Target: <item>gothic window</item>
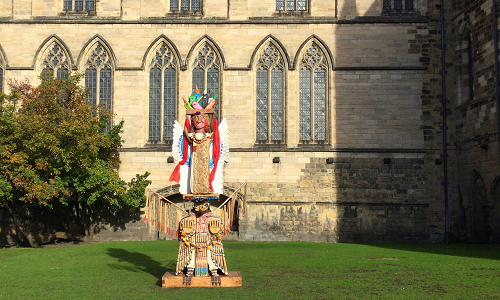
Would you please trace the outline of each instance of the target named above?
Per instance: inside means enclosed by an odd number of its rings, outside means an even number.
[[[307,9],[307,0],[276,0],[276,10],[279,11],[306,11]]]
[[[219,58],[212,47],[206,43],[199,51],[196,58],[192,74],[192,91],[195,92],[197,86],[201,94],[205,91],[210,99],[216,95],[216,103],[214,107],[216,117],[219,121],[220,111],[221,96],[219,92],[220,76],[220,62]]]
[[[95,0],[64,0],[63,3],[63,10],[66,11],[73,11],[77,12],[86,11],[94,11],[95,9]]]
[[[149,142],[158,142],[162,140],[168,143],[172,141],[173,135],[173,125],[176,118],[176,113],[177,93],[176,89],[177,77],[176,59],[172,52],[164,42],[156,50],[150,63],[149,96]]]
[[[301,60],[299,71],[299,123],[300,127],[299,132],[300,142],[307,142],[324,143],[327,139],[327,91],[328,67],[324,52],[313,42],[307,49]]]
[[[41,67],[42,71],[42,77],[46,77],[51,76],[55,77],[59,79],[66,78],[69,74],[70,68],[67,55],[63,49],[60,44],[53,42],[47,49],[43,59]]]
[[[458,58],[459,62],[457,81],[456,79],[457,91],[457,106],[469,100],[472,100],[474,95],[474,87],[473,64],[473,55],[472,44],[470,34],[468,34],[467,38],[460,43],[458,47]]]
[[[190,11],[197,12],[201,10],[201,0],[170,0],[170,10],[173,11]]]
[[[257,65],[256,84],[256,93],[257,97],[256,112],[256,140],[260,143],[280,143],[284,141],[283,119],[284,111],[284,62],[282,56],[276,47],[270,42],[261,55]]]
[[[102,105],[105,109],[112,110],[112,86],[113,70],[111,62],[111,56],[100,43],[95,43],[92,49],[89,53],[88,58],[84,66],[85,70],[85,86],[89,91],[88,97],[92,105]],[[111,125],[111,121],[110,119],[107,130]]]
[[[414,0],[383,0],[382,7],[382,13],[385,15],[395,14],[397,15],[403,13],[414,13]]]

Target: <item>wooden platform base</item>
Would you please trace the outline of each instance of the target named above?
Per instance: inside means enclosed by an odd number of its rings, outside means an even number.
[[[162,287],[166,288],[175,287],[238,287],[242,286],[242,279],[239,271],[229,271],[227,276],[218,276],[213,278],[210,276],[200,276],[186,277],[182,274],[175,276],[175,272],[167,272],[163,275],[162,280]]]

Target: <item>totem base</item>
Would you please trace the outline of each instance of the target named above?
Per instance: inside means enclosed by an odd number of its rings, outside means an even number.
[[[175,272],[167,272],[163,275],[162,280],[162,287],[166,288],[175,287],[242,287],[242,280],[240,272],[236,271],[229,271],[227,276],[219,276],[215,277],[209,276],[195,276],[187,277],[182,274],[175,276]]]

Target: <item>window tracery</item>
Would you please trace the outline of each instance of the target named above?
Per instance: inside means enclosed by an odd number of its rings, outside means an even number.
[[[67,55],[64,50],[62,46],[55,42],[53,42],[47,49],[42,62],[41,68],[43,77],[53,76],[59,79],[66,78],[69,74],[70,67]]]
[[[284,61],[282,56],[277,47],[270,42],[261,54],[257,64],[256,79],[256,93],[257,97],[256,110],[256,140],[260,143],[267,143],[269,142],[280,143],[284,141],[283,119],[284,111]]]
[[[85,85],[89,92],[89,99],[92,105],[102,105],[105,109],[112,110],[112,86],[113,68],[111,62],[111,55],[99,41],[90,50],[84,67],[85,71]],[[108,130],[111,125],[111,119],[108,124]]]
[[[162,140],[166,142],[171,142],[173,135],[173,126],[176,115],[177,92],[176,88],[177,84],[177,62],[172,52],[165,42],[160,44],[156,49],[149,65],[150,72],[149,89],[149,142],[158,142]]]
[[[322,143],[327,140],[327,75],[328,67],[324,52],[313,42],[307,49],[303,55],[300,65],[299,78],[299,121],[300,125],[299,134],[301,142],[313,142]]]
[[[216,117],[219,121],[220,113],[220,105],[222,98],[219,92],[220,90],[220,68],[221,66],[219,58],[213,47],[206,43],[198,52],[194,63],[194,67],[192,73],[192,91],[195,92],[197,86],[201,93],[205,91],[210,99],[216,95],[217,95],[216,103],[214,107]]]

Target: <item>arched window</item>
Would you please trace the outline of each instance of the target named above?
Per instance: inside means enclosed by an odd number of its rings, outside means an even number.
[[[220,76],[220,60],[212,46],[207,43],[205,43],[197,53],[192,73],[192,91],[195,92],[197,86],[201,93],[206,92],[210,98],[217,94],[217,100],[214,109],[217,120],[220,116],[220,110],[221,96],[219,92]]]
[[[61,45],[54,41],[48,46],[43,54],[43,60],[41,65],[42,75],[44,77],[49,76],[53,76],[59,79],[66,78],[69,74],[70,67],[69,62],[68,56]]]
[[[86,60],[84,65],[85,73],[85,86],[89,91],[88,97],[92,105],[101,105],[106,109],[112,111],[112,90],[113,68],[110,54],[106,47],[99,42],[95,42],[92,46],[88,52],[87,51]],[[111,120],[109,120],[108,126],[108,130],[111,125]]]
[[[173,53],[164,41],[157,46],[149,65],[150,72],[149,79],[149,142],[158,142],[162,140],[168,143],[172,141],[174,120],[176,119],[177,88],[177,61]]]
[[[256,109],[256,140],[260,143],[280,143],[284,141],[284,117],[284,77],[285,71],[283,57],[274,43],[269,43],[264,46],[257,64],[256,77],[256,94],[257,98]]]
[[[328,71],[328,67],[325,55],[319,46],[313,42],[306,49],[300,62],[299,73],[299,116],[300,130],[299,137],[301,142],[307,142],[324,143],[327,139],[327,112],[328,107],[327,102],[328,97],[327,93]]]
[[[456,82],[457,91],[456,104],[460,105],[467,101],[472,100],[474,96],[473,56],[472,42],[470,34],[469,32],[461,42],[458,48],[459,53],[458,54],[460,60],[457,68],[458,70],[458,74]]]

